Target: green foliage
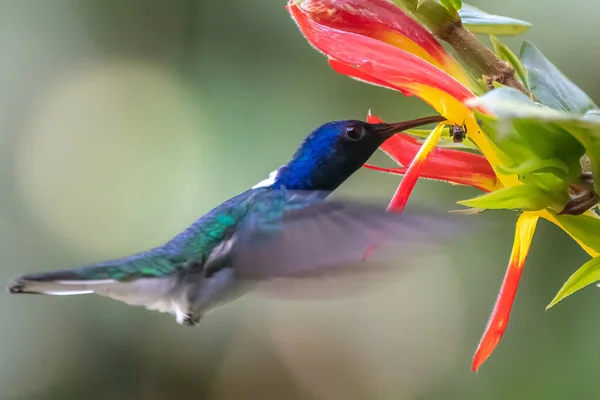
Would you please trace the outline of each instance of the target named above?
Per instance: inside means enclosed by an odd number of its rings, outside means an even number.
[[[490,35],[497,56],[511,64],[519,78],[541,104],[515,89],[501,86],[479,97],[473,103],[490,111],[494,118],[475,113],[482,122],[482,128],[505,162],[498,170],[502,173],[517,174],[521,182],[553,194],[551,201],[545,207],[560,207],[560,203],[569,199],[566,195],[569,185],[577,181],[581,174],[580,158],[586,153],[589,158],[593,177],[600,177],[600,111],[590,97],[562,74],[536,47],[526,41],[522,47],[520,59],[495,37]],[[480,203],[470,203],[474,206],[483,208]]]
[[[451,12],[455,12],[460,10],[462,9],[463,5],[461,0],[438,0],[438,2]]]
[[[520,147],[526,145],[536,157],[546,158],[550,157],[558,159],[570,166],[569,175],[573,178],[580,172],[579,161],[584,152],[589,158],[592,171],[594,177],[600,177],[600,112],[596,109],[589,110],[584,114],[553,109],[531,101],[523,94],[512,88],[502,88],[491,91],[478,99],[474,102],[488,109],[496,115],[506,127],[514,128],[524,140],[512,139]],[[588,97],[583,92],[569,98],[566,91],[562,99],[566,101],[561,104],[583,104],[582,99]],[[550,95],[554,89],[548,89],[534,94]],[[519,153],[515,151],[513,155],[524,154],[521,149]],[[549,97],[551,102],[558,97]]]
[[[544,160],[540,159],[533,159],[523,163],[509,167],[498,166],[499,172],[506,174],[526,175],[532,173],[550,173],[556,175],[556,176],[565,175],[569,172],[569,166],[561,161],[554,159],[548,159]]]
[[[569,189],[571,184],[580,182],[581,172],[580,158],[587,152],[589,158],[593,175],[598,177],[600,162],[600,112],[596,110],[581,114],[556,110],[533,101],[529,97],[515,89],[506,86],[493,90],[474,100],[472,104],[489,110],[494,116],[487,115],[475,112],[482,129],[496,150],[503,165],[497,165],[498,173],[517,175],[519,180],[526,185],[516,190],[514,199],[504,193],[503,197],[487,197],[471,200],[462,204],[479,208],[516,208],[524,210],[538,210],[547,208],[556,212],[562,210],[569,201]],[[529,199],[519,197],[520,191]]]
[[[469,200],[459,201],[458,204],[473,208],[488,209],[508,209],[530,211],[535,211],[545,209],[552,200],[552,195],[537,186],[529,185],[519,185],[498,190]]]
[[[532,44],[527,41],[523,43],[520,53],[520,58],[523,65],[527,69],[528,82],[528,86],[533,93],[541,103],[553,109],[571,112],[583,113],[591,109],[598,109],[597,105],[591,100],[587,94],[565,76]]]
[[[497,117],[476,113],[482,129],[494,147],[503,164],[497,166],[499,173],[518,174],[521,182],[538,186],[542,189],[553,193],[555,204],[568,201],[566,197],[568,185],[571,175],[578,175],[579,169],[579,157],[570,152],[566,160],[554,154],[559,153],[562,157],[565,153],[553,152],[554,146],[548,146],[544,138],[547,131],[536,121],[530,122]],[[579,154],[584,154],[577,141],[566,134],[567,139],[571,139]],[[517,92],[525,101],[530,101],[527,97]],[[497,89],[490,92],[490,97],[495,92],[503,90]]]
[[[521,163],[531,159],[534,156],[531,150],[524,146],[509,122],[503,121],[502,119],[492,116],[475,112],[481,128],[485,133],[490,142],[495,149],[499,157],[503,162],[504,165],[510,165],[516,162]],[[496,90],[489,92],[492,93]]]
[[[464,25],[470,30],[475,33],[502,35],[516,35],[526,32],[532,25],[525,21],[497,15],[489,14],[473,6],[463,3],[460,9],[459,14]]]
[[[505,45],[498,39],[494,35],[490,34],[490,38],[495,52],[498,57],[503,60],[509,63],[515,70],[517,76],[524,86],[528,89],[527,72],[525,68],[522,64],[518,57]]]
[[[600,257],[597,257],[590,260],[580,267],[576,272],[572,274],[559,291],[555,297],[545,309],[549,309],[568,296],[589,285],[600,280]]]
[[[489,92],[477,99],[476,103],[488,109],[504,122],[515,128],[532,152],[543,158],[555,157],[567,162],[574,158],[583,155],[583,143],[572,133],[584,127],[593,128],[597,124],[600,129],[600,120],[590,122],[589,118],[594,118],[595,114],[590,112],[588,119],[583,115],[558,111],[534,102],[516,89],[504,87]]]
[[[544,160],[554,159],[562,161],[566,165],[578,165],[578,161],[584,152],[583,146],[567,131],[560,126],[552,122],[548,122],[532,118],[522,118],[511,121],[513,126],[525,143],[532,151],[535,155]]]
[[[556,215],[555,217],[562,226],[571,233],[582,241],[586,245],[598,252],[600,252],[600,219],[585,215],[574,216],[572,215]]]

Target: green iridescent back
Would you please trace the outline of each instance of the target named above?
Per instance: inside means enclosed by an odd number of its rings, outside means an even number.
[[[267,188],[259,188],[249,190],[224,202],[199,219],[183,232],[165,244],[150,250],[130,256],[87,266],[70,271],[82,279],[89,280],[99,280],[110,279],[118,281],[127,281],[140,278],[158,278],[167,276],[204,263],[213,250],[217,245],[231,236],[236,225],[244,218],[260,197],[259,195],[271,190]]]

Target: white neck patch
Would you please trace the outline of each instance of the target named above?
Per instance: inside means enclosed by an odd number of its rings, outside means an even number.
[[[270,186],[274,184],[278,174],[279,169],[275,170],[270,173],[268,178],[260,182],[252,187],[253,189],[257,188],[266,187]]]

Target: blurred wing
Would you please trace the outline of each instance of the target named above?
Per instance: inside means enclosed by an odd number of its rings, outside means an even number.
[[[366,250],[375,243],[376,251],[392,244],[393,253],[401,257],[407,257],[428,245],[436,245],[458,229],[453,217],[432,214],[390,213],[378,207],[350,202],[317,200],[318,196],[307,196],[305,204],[301,205],[302,194],[296,194],[295,207],[284,209],[278,213],[271,210],[253,210],[238,228],[236,242],[232,249],[232,258],[237,277],[243,279],[262,280],[291,277],[317,277],[323,274],[340,273],[360,265]]]

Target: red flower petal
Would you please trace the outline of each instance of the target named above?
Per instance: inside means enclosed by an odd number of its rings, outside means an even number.
[[[412,97],[413,93],[412,93],[403,88],[397,87],[386,82],[378,80],[378,79],[360,71],[357,69],[334,59],[330,57],[328,61],[332,69],[342,75],[345,75],[357,80],[394,90],[400,91],[403,95]]]
[[[473,97],[473,93],[459,82],[439,68],[408,52],[373,38],[324,26],[312,20],[296,6],[289,3],[287,9],[309,42],[317,49],[332,58],[339,62],[334,65],[345,64],[353,69],[345,72],[347,75],[376,84],[415,94],[424,87],[437,89],[447,93],[452,98],[461,103],[460,107],[465,108],[462,104],[466,99]],[[437,100],[440,96],[427,96],[426,100],[436,99],[436,104],[431,104],[437,108],[447,108],[443,103],[450,99]]]
[[[389,44],[413,54],[433,65],[442,69],[466,85],[474,83],[462,67],[443,47],[429,31],[403,12],[399,7],[387,0],[304,0],[298,6],[310,19],[322,25],[339,30],[360,34]]]
[[[424,164],[421,173],[421,178],[445,181],[456,184],[471,186],[487,192],[502,188],[493,170],[485,158],[477,154],[451,149],[435,148],[431,153]],[[381,146],[382,150],[403,167],[397,168],[384,169],[366,164],[366,168],[402,175],[406,174],[406,166],[409,165],[421,146],[416,138],[406,135],[398,134],[389,139]]]
[[[403,12],[400,8],[386,0],[305,0],[298,6],[311,19],[322,25],[341,30],[356,33],[383,41],[392,42],[390,34],[395,33],[418,45],[421,50],[422,58],[434,64],[443,65],[446,59],[450,56],[429,31]]]
[[[513,247],[507,271],[504,279],[493,311],[477,349],[472,362],[472,370],[476,372],[494,350],[506,329],[522,272],[531,243],[536,226],[539,217],[533,213],[524,212],[519,218],[517,223]]]
[[[432,155],[430,155],[421,173],[420,179],[424,179],[441,181],[457,185],[461,185],[473,187],[485,192],[490,192],[501,187],[496,177],[488,177],[476,175],[470,175],[464,174],[462,177],[458,172],[455,176],[452,172],[444,171],[434,171],[428,167],[431,161]],[[368,164],[365,164],[364,167],[373,170],[398,175],[405,175],[408,167],[388,168]]]

